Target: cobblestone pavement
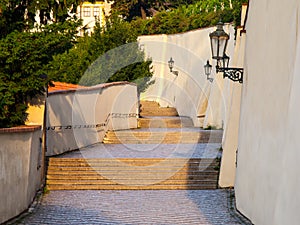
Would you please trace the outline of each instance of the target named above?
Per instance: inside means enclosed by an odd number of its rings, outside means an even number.
[[[43,196],[42,201],[35,210],[21,221],[15,224],[26,224],[31,225],[35,224],[39,225],[44,224],[137,224],[195,224],[199,225],[203,224],[214,225],[230,225],[243,224],[239,218],[233,215],[228,209],[229,196],[227,190],[195,190],[189,191],[185,190],[175,191],[172,190],[146,191],[53,191]]]

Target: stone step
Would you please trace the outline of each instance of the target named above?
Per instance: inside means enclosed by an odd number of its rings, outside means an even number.
[[[76,163],[74,164],[80,165],[78,164],[84,165],[99,164],[106,165],[110,165],[113,163],[121,163],[140,166],[151,165],[157,163],[164,162],[168,162],[168,166],[170,163],[174,164],[178,164],[187,163],[187,162],[191,165],[196,164],[194,165],[204,164],[208,164],[217,163],[217,160],[208,158],[200,159],[172,158],[104,158],[106,159],[100,158],[96,158],[92,159],[88,158],[50,158],[49,161],[49,165],[61,164],[66,165]]]
[[[207,141],[205,140],[189,140],[191,139],[179,140],[174,139],[172,140],[127,140],[122,139],[110,140],[104,139],[103,142],[105,144],[188,144],[203,143],[207,143]],[[219,143],[219,141],[217,140],[210,140],[209,143]]]
[[[123,166],[119,165],[121,166],[108,167],[110,166],[101,166],[95,167],[97,166],[86,167],[70,166],[72,167],[64,166],[50,166],[47,171],[56,171],[54,170],[61,171],[93,171],[106,172],[113,171],[121,173],[124,173],[124,171],[129,172],[147,172],[153,170],[157,172],[169,172],[167,171],[173,172],[171,171],[191,172],[196,171],[194,172],[201,171],[213,171],[214,169],[217,165],[204,167],[206,166],[204,166],[191,168],[189,165],[183,166],[183,167],[179,165],[177,166],[165,166],[165,167],[157,165],[153,166]]]
[[[174,108],[157,108],[159,109],[153,108],[141,108],[140,111],[140,115],[141,117],[154,116],[178,116],[178,113],[176,109]]]
[[[47,165],[51,166],[59,164],[59,166],[66,165],[72,165],[72,164],[76,165],[89,166],[94,164],[98,165],[111,166],[121,165],[138,166],[150,166],[154,164],[156,165],[158,164],[165,166],[175,166],[180,165],[180,166],[184,165],[195,166],[208,165],[217,164],[221,161],[219,159],[211,158],[190,158],[192,159],[186,158],[91,158],[50,158]]]
[[[160,106],[157,102],[151,101],[141,101],[140,104],[140,116],[144,117],[147,116],[178,116],[178,113],[176,109],[172,107],[160,107]]]
[[[192,119],[187,117],[149,117],[147,118],[140,118],[138,119],[138,123],[140,128],[181,128],[186,127],[184,128],[190,127],[194,127],[194,125]]]
[[[67,171],[53,170],[49,170],[47,174],[49,174],[46,176],[54,176],[57,178],[58,176],[65,177],[65,176],[72,177],[76,177],[74,176],[81,177],[87,177],[87,176],[91,177],[98,176],[102,176],[101,174],[112,177],[123,177],[124,175],[128,175],[127,171],[122,172],[110,171],[105,171],[104,170],[105,174],[98,171]],[[214,169],[215,170],[205,170],[200,172],[198,171],[177,171],[176,174],[179,177],[183,176],[187,177],[200,176],[207,177],[205,176],[213,177],[218,174],[218,170]],[[170,175],[170,173],[170,171],[158,171],[153,172],[143,171],[139,171],[139,172],[134,174],[138,174],[138,176],[143,176],[143,178],[148,178],[146,177],[154,178],[160,176]],[[171,176],[176,176],[172,174],[171,174]],[[173,173],[175,171],[171,171]]]
[[[51,191],[52,190],[209,190],[216,189],[217,185],[205,184],[198,184],[194,185],[190,184],[189,185],[185,184],[183,185],[150,185],[140,186],[120,185],[49,185],[48,184],[47,189]]]
[[[50,179],[52,180],[47,180],[46,184],[49,185],[120,185],[141,186],[157,184],[162,185],[194,185],[198,184],[199,185],[213,185],[217,182],[214,180],[184,180],[186,179],[178,180],[166,180],[162,181],[159,179],[149,179],[145,180],[131,179],[117,179],[113,180],[113,179],[91,180],[71,180],[67,179],[63,180],[59,179],[58,180],[54,180]]]
[[[220,164],[214,163],[213,164],[195,165],[196,166],[186,164],[184,165],[162,165],[156,164],[148,166],[121,165],[123,164],[112,166],[114,165],[92,165],[88,166],[76,165],[62,165],[64,166],[58,165],[49,165],[48,171],[56,170],[63,171],[85,171],[90,170],[101,171],[120,170],[125,171],[135,170],[138,172],[147,172],[148,170],[155,169],[156,171],[173,170],[189,171],[189,172],[206,170],[207,171],[212,168],[213,169],[219,165]]]
[[[51,168],[56,167],[74,167],[78,168],[83,167],[104,167],[111,168],[142,167],[151,168],[151,167],[160,165],[158,166],[161,168],[170,167],[175,168],[179,167],[180,168],[188,168],[192,169],[194,168],[196,169],[210,166],[210,167],[218,165],[218,163],[216,162],[212,162],[204,163],[206,162],[196,163],[188,162],[188,161],[176,164],[169,161],[163,162],[165,161],[157,162],[147,162],[129,163],[123,162],[116,160],[111,159],[113,160],[110,162],[50,162],[49,165]]]
[[[217,163],[221,160],[214,158],[72,158],[56,157],[52,157],[47,161],[50,163],[61,163],[59,162],[68,163],[72,162],[77,163],[104,163],[117,161],[135,165],[146,165],[150,165],[154,163],[161,162],[168,162],[168,163],[172,162],[173,164],[178,163],[185,163],[187,162],[191,164],[194,163]]]
[[[47,178],[49,180],[103,180],[107,179],[107,176],[102,176],[101,173],[87,174],[80,174],[76,173],[74,174],[66,173],[62,173],[54,174],[48,173]],[[218,171],[213,171],[215,172],[207,173],[203,173],[199,174],[199,173],[192,174],[182,173],[178,173],[178,172],[174,175],[168,178],[168,180],[213,180],[217,179],[218,175]],[[154,173],[143,173],[144,179],[147,180],[156,179],[158,179],[162,176]],[[109,178],[112,179],[121,179],[125,177],[120,175],[115,174],[111,173],[113,174],[109,174]],[[131,177],[127,179],[138,180],[138,177],[130,176]]]
[[[108,144],[119,144],[123,143],[134,144],[152,144],[163,143],[167,144],[186,143],[220,143],[222,140],[222,131],[216,131],[212,132],[208,131],[194,132],[140,132],[134,132],[126,131],[128,132],[120,131],[121,132],[115,131],[117,132],[108,132],[103,139],[103,143]]]
[[[194,129],[196,130],[188,129],[169,129],[158,131],[158,129],[132,129],[130,130],[110,131],[107,132],[106,135],[113,135],[122,136],[120,135],[127,136],[156,136],[154,135],[159,136],[165,135],[164,136],[168,135],[170,136],[174,135],[197,136],[202,134],[203,135],[207,135],[222,134],[222,130],[208,130]]]
[[[143,101],[140,101],[140,107],[158,107],[159,109],[160,106],[158,102],[145,100],[146,101],[141,100]]]
[[[212,181],[214,182],[206,183],[201,182],[199,183],[189,183],[173,184],[175,183],[169,184],[152,184],[142,185],[138,184],[134,185],[118,184],[67,184],[47,184],[47,189],[50,190],[197,190],[212,189],[216,189],[217,187],[217,181]]]

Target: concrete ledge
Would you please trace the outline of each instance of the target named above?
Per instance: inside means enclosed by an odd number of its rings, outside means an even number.
[[[42,128],[42,126],[38,125],[33,125],[25,126],[26,125],[22,126],[7,128],[0,128],[0,134],[3,133],[16,133],[27,132],[31,132],[39,130],[43,129]]]

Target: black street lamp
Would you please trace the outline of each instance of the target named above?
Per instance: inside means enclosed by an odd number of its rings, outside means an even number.
[[[217,60],[221,60],[222,59],[224,54],[226,51],[227,44],[230,37],[229,36],[223,29],[223,23],[221,22],[220,21],[217,25],[217,29],[213,32],[209,34],[210,40],[211,40],[211,44],[212,58]]]
[[[211,73],[212,68],[212,64],[211,66],[208,59],[207,62],[204,66],[205,75],[207,76],[207,80],[210,80],[208,81],[213,82],[213,78],[211,78],[209,77]]]
[[[172,73],[177,76],[178,76],[178,71],[173,71],[174,65],[174,59],[173,61],[172,56],[168,62],[168,65],[171,73]]]
[[[228,67],[230,58],[226,55],[226,50],[228,42],[228,41],[230,37],[223,29],[223,24],[224,23],[220,22],[217,25],[217,30],[209,34],[210,40],[211,40],[211,44],[212,58],[216,60],[217,60],[216,70],[217,74],[219,72],[223,72],[223,78],[227,77],[233,81],[235,82],[238,81],[239,83],[243,83],[243,68],[230,68]]]
[[[170,71],[171,72],[172,72],[174,65],[174,60],[172,58],[172,56],[168,62],[168,64]]]

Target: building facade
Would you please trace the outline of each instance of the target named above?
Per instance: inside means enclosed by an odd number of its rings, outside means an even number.
[[[100,22],[99,23],[102,28],[105,24],[105,17],[110,15],[111,7],[112,3],[114,2],[109,2],[105,0],[106,1],[97,1],[94,3],[92,3],[88,1],[84,1],[78,6],[77,11],[77,17],[81,19],[82,19],[83,23],[82,28],[81,26],[79,33],[82,37],[85,33],[90,34],[92,33],[96,24],[96,22]]]

